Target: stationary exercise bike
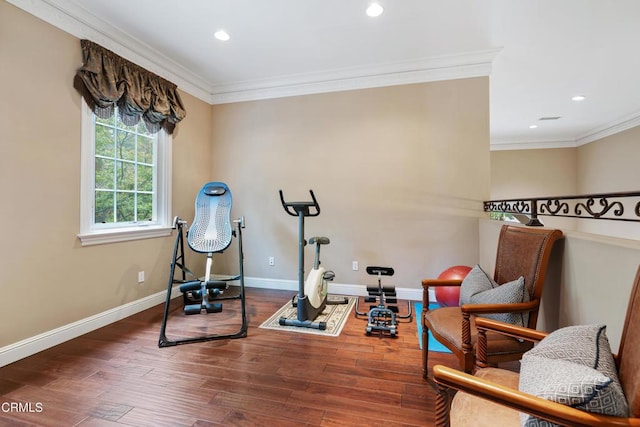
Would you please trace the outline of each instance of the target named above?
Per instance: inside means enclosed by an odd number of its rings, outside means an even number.
[[[309,239],[309,244],[315,244],[315,258],[313,268],[305,282],[304,275],[304,248],[307,243],[304,236],[304,225],[305,217],[314,217],[320,215],[320,208],[312,190],[309,190],[312,201],[285,202],[282,190],[278,190],[282,206],[287,214],[298,217],[299,236],[298,241],[298,258],[299,262],[298,273],[298,294],[292,298],[292,304],[297,310],[297,319],[280,318],[278,323],[282,326],[291,326],[304,327],[322,330],[326,330],[326,322],[314,322],[315,318],[323,312],[327,304],[346,304],[350,301],[346,298],[328,300],[328,286],[327,282],[333,280],[335,275],[333,271],[329,271],[322,267],[320,261],[320,249],[322,245],[327,245],[331,242],[328,237],[320,237],[316,236]]]

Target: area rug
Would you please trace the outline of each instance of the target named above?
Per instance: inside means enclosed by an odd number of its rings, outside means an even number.
[[[349,300],[347,304],[339,304],[333,305],[327,304],[324,310],[315,320],[317,322],[326,322],[327,326],[325,330],[321,330],[309,328],[292,326],[281,326],[278,320],[282,317],[289,319],[297,319],[297,308],[293,307],[290,300],[274,314],[261,324],[259,328],[271,329],[283,331],[311,334],[336,337],[339,336],[351,312],[357,297],[345,297]],[[338,296],[328,296],[330,300],[338,299]]]
[[[428,331],[428,347],[429,351],[439,352],[444,353],[451,353],[451,351],[443,345],[432,336],[431,331]],[[422,311],[422,302],[416,302],[414,306],[414,310],[417,317],[418,337],[420,348],[422,350],[422,323],[420,319],[420,314]],[[436,303],[429,304],[429,309],[435,309],[440,306]]]

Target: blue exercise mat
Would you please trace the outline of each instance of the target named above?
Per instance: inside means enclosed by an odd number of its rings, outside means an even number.
[[[434,339],[430,331],[428,331],[428,340],[429,338],[428,347],[429,351],[432,351],[446,353],[450,353],[452,352],[448,349],[438,341]],[[419,341],[420,349],[422,349],[422,325],[420,319],[420,314],[422,311],[422,303],[417,301],[414,305],[415,314],[417,312],[417,317],[418,337]],[[429,304],[429,309],[435,309],[440,306],[436,303]]]

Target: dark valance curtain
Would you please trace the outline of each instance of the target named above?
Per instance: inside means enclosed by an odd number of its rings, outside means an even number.
[[[137,124],[141,118],[144,121],[149,132],[157,133],[161,128],[172,134],[176,124],[186,116],[176,85],[121,57],[99,45],[88,40],[81,40],[83,64],[76,74],[75,85],[96,115],[101,118],[112,117],[116,104],[123,123],[129,126]]]

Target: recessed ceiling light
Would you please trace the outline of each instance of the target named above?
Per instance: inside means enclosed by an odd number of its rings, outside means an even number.
[[[214,33],[214,37],[218,40],[223,41],[227,41],[230,39],[230,35],[224,30],[219,30]]]
[[[538,127],[538,126],[534,124],[535,125],[530,125],[529,127],[530,129],[534,129]]]
[[[378,3],[373,3],[366,9],[366,14],[371,17],[376,17],[381,15],[382,14],[384,10],[382,6]]]
[[[577,95],[570,98],[574,101],[581,101],[585,100],[585,97],[581,95]]]

